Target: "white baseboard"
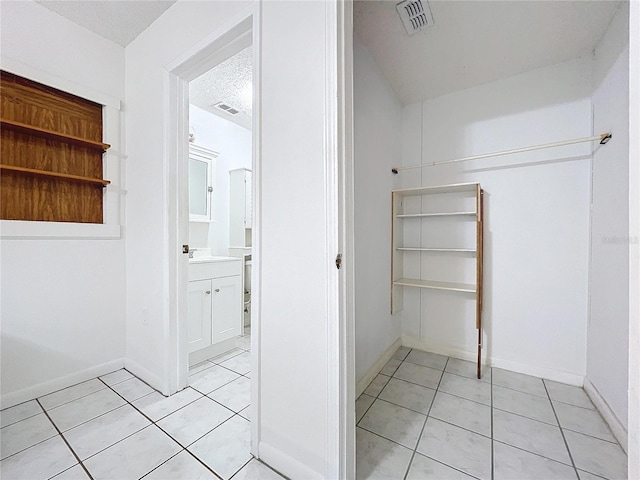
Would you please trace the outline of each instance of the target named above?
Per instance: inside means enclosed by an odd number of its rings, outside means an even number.
[[[587,394],[610,428],[613,434],[620,444],[627,455],[628,453],[628,434],[627,430],[617,417],[606,401],[602,396],[597,389],[589,379],[585,377],[584,384],[584,389]]]
[[[581,387],[584,382],[584,376],[563,371],[507,360],[486,355],[486,351],[482,351],[482,363],[489,366],[546,379],[558,382]],[[477,358],[477,352],[468,351],[407,336],[402,336],[402,345],[408,347],[448,356],[469,361],[476,362]]]
[[[167,383],[162,379],[137,363],[129,359],[124,359],[125,364],[124,368],[156,390],[166,396],[169,395],[168,389],[163,388]]]
[[[259,445],[260,460],[278,473],[292,479],[302,479],[309,480],[325,478],[321,473],[311,469],[306,465],[293,458],[267,443],[261,441]]]
[[[114,371],[125,367],[125,360],[122,358],[108,362],[77,372],[44,382],[13,392],[3,394],[0,399],[0,407],[4,409],[54,392]]]
[[[371,382],[377,375],[384,366],[392,357],[396,351],[403,343],[399,337],[381,356],[378,360],[356,384],[356,399],[360,396]]]

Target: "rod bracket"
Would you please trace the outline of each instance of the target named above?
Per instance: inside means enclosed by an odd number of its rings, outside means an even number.
[[[392,168],[392,173],[397,175],[398,173],[398,172],[397,168]]]
[[[610,139],[612,138],[612,134],[610,133],[605,133],[607,134],[602,134],[601,137],[600,144],[603,145],[607,144]]]

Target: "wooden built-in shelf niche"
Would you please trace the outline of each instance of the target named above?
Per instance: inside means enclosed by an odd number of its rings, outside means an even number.
[[[102,105],[32,81],[4,71],[0,71],[0,153],[0,219],[12,220],[93,223],[103,223],[103,188],[110,182],[103,179],[103,154],[110,146],[102,143],[103,131]]]

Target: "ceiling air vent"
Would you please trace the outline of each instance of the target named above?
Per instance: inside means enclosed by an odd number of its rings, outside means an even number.
[[[401,19],[409,35],[412,35],[417,32],[433,25],[434,23],[430,8],[426,0],[406,0],[396,5],[396,8]]]
[[[214,107],[227,113],[231,115],[235,115],[239,113],[239,110],[234,108],[229,105],[224,103],[225,102],[220,102],[213,105]]]

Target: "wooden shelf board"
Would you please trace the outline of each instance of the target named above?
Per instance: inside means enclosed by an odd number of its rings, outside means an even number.
[[[452,193],[457,192],[466,192],[475,193],[479,187],[479,183],[464,183],[462,184],[456,184],[432,187],[426,187],[406,189],[393,190],[394,194],[402,196],[423,195]]]
[[[410,214],[399,214],[395,216],[398,218],[413,218],[436,217],[444,217],[459,216],[463,216],[476,217],[476,211],[472,212],[460,212],[438,213],[432,213]]]
[[[411,247],[397,247],[396,250],[401,251],[415,251],[436,252],[440,252],[461,253],[476,253],[475,249],[448,248],[433,248]]]
[[[110,185],[110,181],[106,180],[61,173],[49,171],[27,168],[9,165],[0,164],[0,170],[12,171],[30,175],[42,176],[59,178],[63,179],[96,184],[102,186]]]
[[[52,139],[77,145],[100,150],[105,151],[110,147],[110,145],[100,142],[90,140],[74,136],[48,130],[7,119],[0,119],[0,124],[2,127],[28,134]]]
[[[413,287],[431,289],[469,293],[476,293],[476,284],[470,284],[424,280],[401,278],[393,282],[393,285]]]

